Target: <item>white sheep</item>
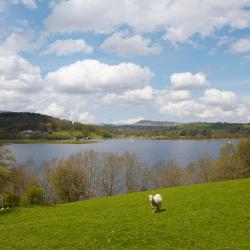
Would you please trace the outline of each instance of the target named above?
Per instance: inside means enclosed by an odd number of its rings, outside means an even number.
[[[162,196],[160,194],[156,194],[154,195],[149,195],[148,197],[151,204],[152,208],[154,211],[155,212],[159,212],[161,208],[161,204],[163,200]]]

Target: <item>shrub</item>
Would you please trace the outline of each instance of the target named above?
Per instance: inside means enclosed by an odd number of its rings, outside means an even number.
[[[16,193],[14,193],[6,191],[5,193],[4,191],[4,207],[15,207],[20,205],[20,200],[21,200],[20,196]]]
[[[22,202],[21,202],[23,206],[38,205],[39,205],[43,204],[44,198],[44,190],[42,188],[36,187],[29,187],[26,192],[25,194],[22,198]]]
[[[58,199],[63,202],[68,202],[75,201],[79,200],[80,196],[85,197],[85,185],[87,181],[86,179],[86,175],[84,169],[79,166],[76,166],[76,164],[74,164],[74,158],[73,160],[72,158],[65,161],[61,161],[54,169],[51,178],[52,184],[56,192]]]
[[[245,177],[250,177],[250,138],[246,139],[244,139],[239,142],[237,149],[235,154],[236,156],[241,162],[244,167],[243,172],[242,170],[242,175]]]

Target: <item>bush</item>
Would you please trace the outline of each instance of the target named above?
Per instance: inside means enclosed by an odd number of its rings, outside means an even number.
[[[244,139],[239,142],[237,149],[235,154],[237,158],[241,161],[244,168],[242,172],[242,175],[245,177],[250,177],[250,138],[246,139]]]
[[[24,196],[22,198],[22,202],[21,202],[23,206],[38,205],[39,205],[43,204],[44,198],[44,190],[42,188],[34,187],[29,187],[26,192]]]
[[[60,201],[65,202],[78,201],[81,196],[85,198],[86,192],[85,185],[87,182],[87,178],[84,169],[80,167],[75,165],[73,159],[70,159],[65,161],[61,161],[54,169],[51,178],[52,184]]]
[[[8,192],[4,192],[4,207],[15,207],[20,205],[20,201],[21,199],[19,195],[15,193]]]

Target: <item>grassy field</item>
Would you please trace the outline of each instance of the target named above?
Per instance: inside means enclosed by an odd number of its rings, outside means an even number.
[[[219,249],[250,249],[250,178],[240,180],[164,189],[103,198],[65,204],[49,207],[19,208],[0,213],[0,249],[111,249],[158,249]],[[153,214],[147,199],[147,194],[160,192],[164,198],[163,210],[159,213]]]

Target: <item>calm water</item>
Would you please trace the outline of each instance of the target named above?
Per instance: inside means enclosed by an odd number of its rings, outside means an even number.
[[[164,140],[159,141],[155,140],[107,140],[101,142],[90,144],[13,144],[8,146],[16,158],[18,163],[23,162],[28,159],[33,159],[34,163],[34,166],[38,167],[43,161],[47,160],[67,158],[72,154],[82,151],[94,150],[100,152],[125,153],[123,152],[135,153],[140,161],[152,165],[160,161],[165,161],[174,160],[182,166],[184,166],[191,162],[197,161],[202,155],[207,154],[213,157],[218,157],[220,147],[229,142],[226,140]],[[238,143],[235,139],[232,143]]]

